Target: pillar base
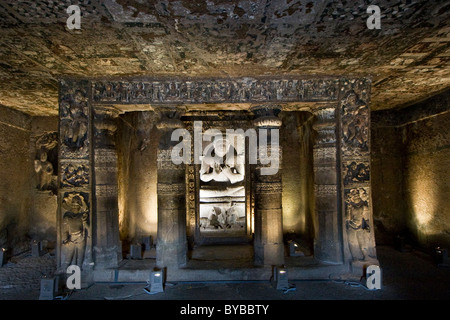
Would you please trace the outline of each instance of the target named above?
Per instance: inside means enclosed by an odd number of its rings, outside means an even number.
[[[285,251],[284,244],[264,244],[262,245],[254,245],[254,262],[255,266],[276,266],[283,265],[285,261],[284,258],[284,253]]]
[[[187,241],[183,243],[156,243],[156,267],[161,268],[176,269],[186,267],[188,259],[187,256]]]

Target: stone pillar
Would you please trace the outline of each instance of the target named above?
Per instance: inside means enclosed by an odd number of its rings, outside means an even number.
[[[251,109],[255,115],[254,125],[257,129],[259,150],[258,151],[257,163],[254,167],[255,198],[254,219],[255,230],[254,239],[254,262],[256,266],[271,265],[280,265],[284,264],[284,249],[282,225],[282,203],[281,164],[281,147],[279,142],[274,144],[271,143],[272,137],[276,132],[279,134],[279,129],[281,125],[281,121],[277,116],[281,109],[275,106],[261,106]],[[260,131],[267,130],[267,153],[273,156],[278,155],[278,169],[275,173],[267,174],[262,170],[271,164],[262,164],[261,160],[265,157],[264,152],[261,148],[262,143]]]
[[[59,271],[65,273],[68,265],[77,265],[84,270],[91,269],[93,265],[92,246],[93,215],[92,204],[92,154],[91,150],[92,142],[90,83],[85,80],[64,80],[59,83],[59,144],[58,167],[58,202],[57,225],[57,267]]]
[[[341,217],[340,212],[340,191],[338,187],[338,173],[339,163],[336,129],[337,131],[336,105],[326,105],[313,110],[316,119],[313,125],[316,135],[313,150],[314,183],[315,205],[315,224],[317,227],[315,231],[314,248],[314,256],[318,259],[325,262],[338,264],[343,262],[342,257]]]
[[[342,174],[339,183],[341,189],[343,220],[343,231],[344,243],[349,244],[344,247],[345,259],[351,262],[353,267],[362,268],[369,260],[371,264],[379,264],[376,257],[374,228],[372,214],[371,187],[370,178],[370,110],[369,106],[370,94],[370,79],[341,79],[341,86],[339,112],[340,124],[340,151]]]
[[[118,180],[117,156],[115,138],[115,133],[117,129],[116,118],[119,113],[113,107],[101,106],[95,106],[93,109],[93,129],[94,139],[93,144],[94,162],[94,190],[95,194],[94,201],[95,214],[94,221],[95,226],[93,235],[95,239],[94,248],[95,268],[114,268],[118,266],[118,262],[122,259],[122,255],[119,235]]]
[[[160,268],[166,267],[175,269],[186,266],[187,261],[186,211],[186,182],[185,177],[186,171],[185,164],[175,165],[171,158],[172,148],[180,142],[178,141],[171,141],[172,132],[176,129],[185,127],[177,113],[161,109],[161,119],[157,126],[160,131],[160,142],[157,154],[157,177],[158,213],[158,224],[156,250],[156,265]]]

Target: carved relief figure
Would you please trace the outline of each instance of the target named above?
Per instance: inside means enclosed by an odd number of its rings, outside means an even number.
[[[243,208],[238,208],[237,203],[227,204],[224,203],[218,206],[212,205],[208,215],[200,218],[201,228],[206,229],[239,229],[244,227],[245,219],[245,214],[242,212]]]
[[[369,170],[369,166],[364,163],[357,163],[356,161],[352,161],[351,163],[345,166],[344,167],[344,184],[347,185],[351,183],[360,183],[369,181],[370,177]]]
[[[51,190],[52,191],[56,191],[56,184],[57,177],[55,173],[54,168],[52,161],[55,162],[57,161],[56,156],[56,147],[58,142],[57,135],[54,131],[50,133],[47,133],[39,137],[36,142],[37,157],[34,162],[34,168],[37,175],[37,186],[38,190],[43,191]]]
[[[362,151],[368,151],[368,141],[369,137],[368,133],[369,127],[369,110],[366,104],[358,98],[358,97],[352,90],[344,101],[344,104],[342,110],[342,130],[344,142],[350,146],[356,148],[358,148]]]
[[[62,187],[79,187],[85,185],[89,183],[89,172],[88,168],[84,165],[78,165],[76,168],[74,164],[71,163],[62,167],[62,176],[61,181]]]
[[[370,251],[371,246],[369,242],[369,237],[368,235],[371,231],[369,225],[369,198],[367,192],[364,188],[356,188],[347,190],[345,203],[346,209],[346,226],[349,242],[350,251],[354,260],[366,260],[372,256]]]
[[[78,193],[69,193],[63,200],[63,207],[66,211],[63,216],[63,233],[62,240],[64,255],[64,266],[75,265],[82,267],[85,256],[86,241],[89,233],[89,209],[83,196]]]
[[[213,181],[224,182],[229,182],[233,184],[244,180],[244,169],[245,169],[243,160],[236,154],[234,149],[226,138],[219,137],[215,137],[212,150],[208,152],[206,156],[202,160],[200,172],[200,179],[205,182]]]
[[[60,105],[61,107],[61,112],[60,116],[61,122],[60,126],[62,143],[72,151],[80,151],[87,150],[88,120],[88,109],[87,98],[79,91],[74,93],[73,101],[61,101]]]
[[[38,189],[42,191],[54,189],[54,177],[53,173],[54,173],[53,165],[48,161],[47,156],[47,152],[43,151],[40,156],[40,160],[35,160],[34,165],[35,170],[38,175]]]

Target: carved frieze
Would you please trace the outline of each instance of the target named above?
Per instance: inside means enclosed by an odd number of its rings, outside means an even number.
[[[296,79],[292,78],[280,79],[269,79],[241,78],[239,79],[190,80],[166,80],[140,81],[136,80],[124,81],[97,81],[93,83],[93,98],[96,103],[138,103],[161,104],[188,103],[215,103],[228,102],[232,103],[273,102],[320,101],[331,101],[337,99],[338,93],[339,81],[335,79]]]

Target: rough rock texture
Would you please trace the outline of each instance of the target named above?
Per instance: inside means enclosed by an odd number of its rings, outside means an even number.
[[[415,105],[396,112],[376,112],[372,118],[373,122],[372,136],[373,146],[372,155],[374,211],[374,217],[378,222],[378,229],[393,234],[407,234],[416,243],[423,247],[444,246],[450,245],[450,213],[447,205],[450,194],[450,185],[448,180],[450,148],[450,136],[448,125],[450,121],[449,104],[450,91],[441,94]]]
[[[32,174],[32,164],[29,158],[29,144],[31,124],[31,118],[19,112],[2,107],[0,107],[0,185],[0,246],[10,249],[17,245],[19,242],[25,240],[25,236],[29,226],[28,214],[30,209],[31,195],[29,184],[29,180]]]
[[[58,1],[5,0],[0,3],[0,103],[33,115],[55,115],[57,111],[57,80],[63,77],[178,76],[191,77],[222,77],[288,74],[309,75],[373,75],[372,110],[395,107],[424,98],[448,86],[449,68],[449,6],[448,1],[403,0],[393,1],[343,1],[331,0],[309,1],[290,0],[274,1],[225,0],[197,1],[81,0],[77,2],[81,10],[81,30],[68,30],[65,23],[69,16],[66,10],[73,2],[68,0]],[[366,11],[369,4],[379,5],[381,12],[381,30],[369,30],[365,24],[370,14]]]

